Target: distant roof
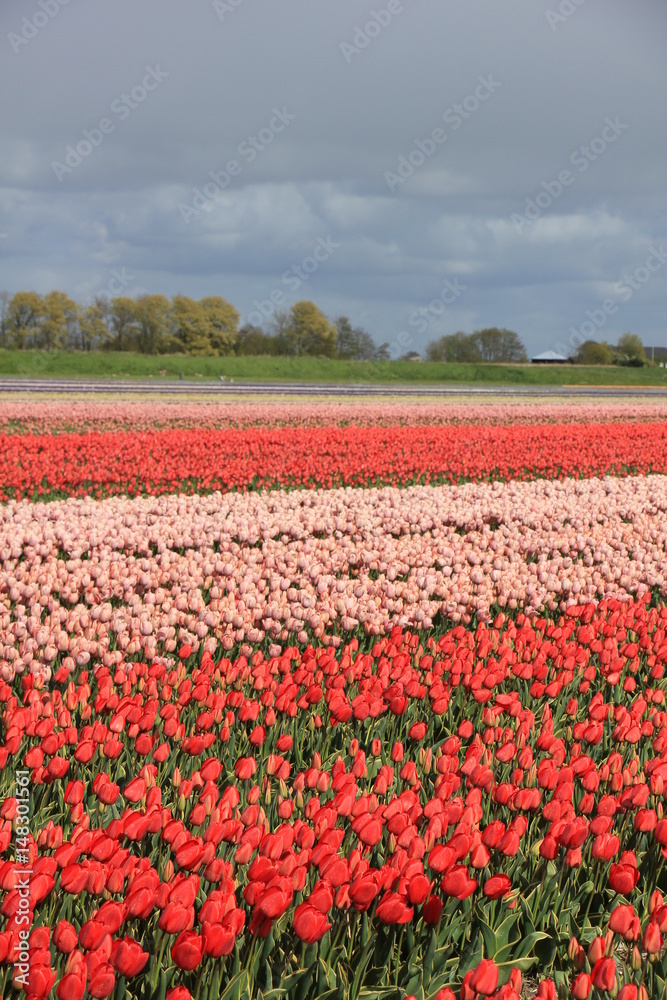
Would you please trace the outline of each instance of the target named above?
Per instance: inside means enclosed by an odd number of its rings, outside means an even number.
[[[533,361],[561,361],[566,362],[568,358],[551,350],[550,350],[537,355],[532,358]]]

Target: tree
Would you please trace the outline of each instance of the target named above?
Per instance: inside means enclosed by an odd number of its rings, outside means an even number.
[[[220,355],[233,355],[238,335],[239,313],[231,304],[221,297],[217,296],[210,296],[200,300],[199,304],[202,308],[207,318],[210,329],[210,343],[214,352]]]
[[[473,342],[477,345],[482,361],[493,363],[517,363],[526,362],[527,358],[524,346],[517,334],[504,328],[487,328],[474,332],[471,336]]]
[[[43,310],[39,321],[38,344],[41,348],[48,350],[61,349],[66,346],[68,340],[71,336],[76,334],[76,329],[78,309],[77,303],[64,293],[59,291],[52,291],[43,298]]]
[[[351,360],[374,360],[376,352],[376,346],[370,334],[361,327],[353,327],[347,317],[341,316],[335,322],[337,337],[337,353],[339,358]]]
[[[582,343],[577,350],[574,357],[575,364],[590,365],[611,365],[613,362],[613,354],[608,344],[603,342],[599,343],[592,340],[587,340]]]
[[[139,325],[136,300],[122,295],[111,300],[109,322],[112,339],[110,343],[111,349],[121,351],[130,349],[139,331]]]
[[[615,352],[615,363],[623,365],[629,365],[640,366],[644,364],[646,359],[643,343],[638,335],[626,332],[619,338]]]
[[[78,327],[79,341],[77,345],[82,350],[89,350],[100,347],[104,348],[108,346],[112,336],[109,325],[111,306],[108,299],[103,296],[97,296],[86,306],[78,307]]]
[[[336,352],[336,329],[316,305],[310,301],[303,300],[294,304],[291,309],[287,336],[293,347],[293,353],[297,356],[305,355],[334,357]]]
[[[4,348],[9,346],[9,304],[10,296],[8,291],[0,291],[0,347]]]
[[[163,353],[173,350],[177,351],[182,348],[182,344],[175,335],[174,310],[171,301],[164,295],[144,295],[135,301],[135,313],[138,327],[137,332],[137,340],[140,353],[153,354]]]
[[[210,355],[214,353],[211,341],[212,326],[207,313],[202,304],[186,296],[174,296],[173,303],[176,335],[185,353],[191,355]]]
[[[475,363],[482,360],[481,354],[478,344],[471,335],[459,331],[453,334],[443,336],[437,340],[429,343],[426,348],[426,360],[434,362],[467,363]]]
[[[236,355],[247,356],[275,355],[277,352],[277,338],[269,335],[261,328],[246,322],[239,330],[235,348]]]
[[[377,347],[373,360],[380,361],[385,361],[390,360],[390,351],[388,342],[384,342]]]
[[[35,345],[38,335],[39,325],[43,315],[43,300],[36,292],[17,292],[11,299],[8,307],[7,320],[10,339],[15,347],[22,350]]]
[[[280,356],[291,356],[295,354],[295,346],[289,334],[291,319],[291,312],[288,310],[281,309],[275,310],[271,322],[272,338],[275,345],[275,353]]]

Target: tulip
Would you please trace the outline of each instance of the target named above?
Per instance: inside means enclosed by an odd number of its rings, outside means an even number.
[[[332,926],[321,911],[307,902],[298,905],[295,909],[292,922],[296,935],[307,944],[312,944],[320,940]]]
[[[645,951],[650,955],[658,955],[663,945],[663,938],[658,924],[655,920],[651,920],[647,925],[642,938],[642,945]]]
[[[626,896],[630,894],[637,884],[640,878],[640,874],[635,865],[625,863],[611,864],[609,879],[609,886],[616,892]]]
[[[597,960],[594,965],[592,970],[591,979],[594,986],[601,991],[612,992],[616,983],[616,967],[614,959],[610,957],[604,957]]]
[[[590,994],[592,987],[592,983],[591,976],[587,973],[581,972],[575,979],[571,986],[570,991],[571,995],[577,1000],[586,1000]]]
[[[200,935],[191,930],[183,930],[178,936],[171,949],[171,957],[176,966],[185,971],[191,971],[198,967],[202,960],[203,950],[203,943]]]
[[[107,963],[101,963],[89,976],[87,987],[88,993],[96,1000],[101,1000],[111,995],[116,985],[115,981],[114,970],[111,964]]]
[[[508,876],[502,874],[492,876],[484,883],[483,891],[484,895],[491,899],[499,899],[511,892],[511,881]]]
[[[66,920],[60,919],[56,925],[53,935],[53,940],[56,947],[62,954],[69,954],[76,948],[78,940],[78,935],[73,925]]]
[[[499,970],[493,959],[482,959],[473,970],[469,983],[470,987],[478,994],[484,996],[488,996],[494,993],[497,987],[499,974]]]

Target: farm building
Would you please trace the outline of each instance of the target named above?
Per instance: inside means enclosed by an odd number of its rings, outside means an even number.
[[[552,350],[549,350],[536,356],[531,359],[532,363],[546,364],[553,363],[561,364],[570,362],[570,358],[564,356]]]

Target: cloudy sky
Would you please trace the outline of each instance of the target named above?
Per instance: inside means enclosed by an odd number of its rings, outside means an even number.
[[[344,313],[398,353],[417,349],[444,333],[496,325],[517,330],[531,352],[566,347],[578,330],[612,342],[629,329],[649,344],[667,344],[667,213],[665,207],[667,6],[663,0],[194,0],[3,0],[0,9],[0,289],[64,290],[82,302],[100,291],[224,296],[254,322],[280,304],[311,297],[331,318]]]

